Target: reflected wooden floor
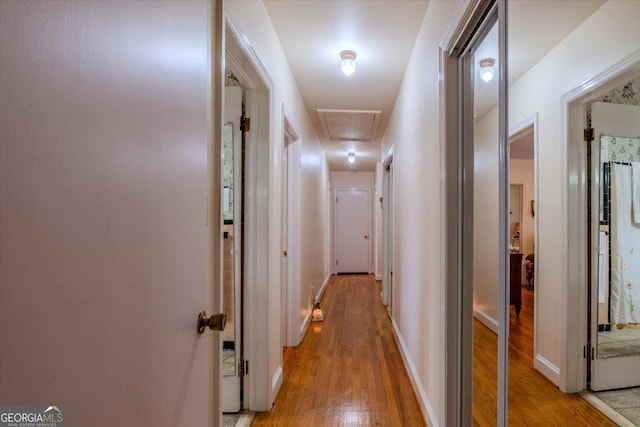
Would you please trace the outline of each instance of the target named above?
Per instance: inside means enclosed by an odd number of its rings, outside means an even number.
[[[284,355],[284,383],[271,411],[257,414],[252,426],[424,426],[423,419],[394,337],[390,320],[380,301],[380,287],[371,276],[360,275],[332,276],[322,300],[325,321],[312,323],[302,344],[296,348],[286,348]]]
[[[511,307],[510,326],[511,331],[509,345],[509,411],[508,426],[616,426],[610,420],[576,394],[564,394],[541,374],[533,369],[533,291],[522,289],[523,305],[520,317],[516,318],[514,309]],[[473,421],[475,426],[496,426],[496,411],[497,339],[495,334],[476,320],[474,324],[474,350]]]

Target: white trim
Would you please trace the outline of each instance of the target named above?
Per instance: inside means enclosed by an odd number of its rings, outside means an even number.
[[[383,279],[383,275],[381,274],[376,274],[375,276],[375,280],[377,281],[381,281]]]
[[[311,321],[311,311],[310,309],[300,326],[299,331],[298,341],[296,346],[300,344],[303,340],[310,325]],[[316,301],[320,302],[323,295],[330,279],[332,275],[328,275],[325,279],[320,289],[317,294],[313,296]]]
[[[555,365],[539,354],[536,354],[534,360],[534,368],[542,374],[554,384],[558,384],[560,377],[560,368]]]
[[[444,52],[453,52],[454,48],[460,43],[460,39],[467,30],[470,25],[470,21],[474,16],[480,2],[479,0],[462,0],[459,5],[455,15],[451,22],[450,26],[444,36],[440,45],[440,46]]]
[[[309,311],[309,312],[305,317],[302,322],[299,329],[299,336],[298,345],[302,342],[306,333],[311,322],[311,311]]]
[[[320,289],[316,295],[316,297],[315,295],[316,301],[320,302],[323,296],[327,286],[331,278],[331,274],[327,275]]]
[[[300,201],[301,197],[300,182],[300,159],[301,143],[299,133],[285,104],[282,102],[283,153],[287,150],[287,166],[288,186],[282,190],[287,192],[287,215],[288,223],[282,225],[287,228],[285,247],[287,251],[286,266],[286,277],[281,278],[286,296],[285,305],[281,309],[285,312],[286,336],[283,340],[286,346],[297,346],[301,341],[301,336],[298,330],[301,293],[301,260]]]
[[[270,340],[263,337],[270,337],[269,313],[272,308],[269,299],[269,290],[274,287],[273,255],[270,249],[275,244],[270,239],[273,219],[269,215],[273,203],[273,183],[271,177],[273,171],[270,165],[271,153],[273,149],[271,126],[271,116],[273,109],[273,83],[265,68],[244,34],[225,10],[225,62],[247,90],[246,109],[247,114],[252,117],[252,132],[247,134],[247,140],[245,174],[245,250],[244,309],[242,314],[245,330],[245,356],[252,364],[250,372],[244,379],[244,404],[249,410],[266,411],[271,408],[274,398],[269,372],[270,356]],[[282,366],[282,352],[279,352],[280,362]],[[280,266],[278,263],[277,275],[279,279]]]
[[[272,394],[274,402],[275,402],[276,397],[282,386],[283,382],[283,369],[281,364],[276,371],[276,372],[273,377],[272,382]]]
[[[488,328],[497,335],[498,333],[498,321],[489,315],[485,312],[481,310],[474,309],[474,317],[481,323]]]
[[[586,180],[584,166],[580,154],[584,148],[581,143],[581,130],[584,118],[580,118],[583,105],[623,79],[640,64],[640,49],[593,78],[581,84],[561,97],[562,112],[561,123],[562,135],[561,144],[562,172],[561,192],[562,196],[561,213],[563,226],[562,245],[562,264],[565,268],[560,282],[561,290],[561,366],[558,384],[561,391],[568,393],[582,391],[586,385],[586,366],[583,356],[583,347],[586,343],[587,296],[587,254],[585,230],[586,226]],[[569,259],[573,259],[573,263],[569,265]]]
[[[387,169],[389,168],[389,164],[393,161],[395,145],[392,145],[385,156],[384,157],[382,163],[382,170],[383,172]]]
[[[407,347],[403,339],[395,320],[391,317],[391,321],[393,328],[393,332],[401,354],[404,365],[410,380],[424,419],[427,423],[427,425],[435,427],[439,426],[438,420],[436,415],[424,389],[419,375],[410,355]]]
[[[637,427],[637,425],[631,422],[621,414],[608,405],[598,398],[596,394],[587,391],[579,392],[579,396],[590,404],[612,421],[618,426],[623,427]]]

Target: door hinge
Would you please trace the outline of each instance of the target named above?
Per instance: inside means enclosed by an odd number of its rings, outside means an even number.
[[[584,139],[586,142],[590,142],[594,140],[594,129],[592,128],[586,128],[588,129],[584,129]]]
[[[587,346],[583,346],[583,358],[586,359],[587,357]]]
[[[238,364],[238,377],[243,377],[249,373],[249,368],[248,361],[241,359],[239,363]]]
[[[338,260],[336,258],[336,265],[338,265]]]
[[[242,116],[240,120],[240,130],[243,132],[249,132],[250,130],[250,118],[248,117]]]

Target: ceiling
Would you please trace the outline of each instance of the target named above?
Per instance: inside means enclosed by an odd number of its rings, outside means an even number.
[[[373,1],[351,0],[265,0],[265,5],[282,46],[310,117],[324,150],[331,170],[344,170],[373,171],[381,156],[381,142],[410,56],[428,4],[427,0],[381,0]],[[606,1],[604,0],[520,0],[509,2],[509,80],[513,83]],[[476,114],[480,117],[495,105],[497,97],[496,78],[488,85],[476,84]],[[357,71],[347,78],[339,69],[340,54],[344,50],[356,51]],[[487,37],[486,50],[476,52],[477,56],[497,58],[497,31]],[[351,166],[347,161],[347,153],[351,150],[356,152],[356,162]]]

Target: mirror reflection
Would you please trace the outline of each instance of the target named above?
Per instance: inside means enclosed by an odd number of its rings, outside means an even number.
[[[617,357],[640,354],[640,139],[605,135],[600,135],[599,190],[599,214],[600,222],[598,238],[598,323],[597,358]]]
[[[234,140],[233,123],[225,123],[224,127],[223,142],[223,197],[222,204],[224,225],[223,226],[223,274],[225,309],[228,315],[232,319],[234,300],[234,247],[233,204],[234,172]],[[228,377],[232,377],[236,375],[236,362],[235,345],[233,322],[224,330],[223,355],[223,376]]]
[[[473,49],[472,59],[473,111],[474,188],[473,269],[473,306],[474,312],[472,413],[474,424],[481,425],[496,425],[497,417],[498,333],[499,242],[498,221],[499,214],[498,191],[498,175],[499,163],[498,152],[499,138],[498,93],[499,78],[498,67],[498,24],[494,23]]]

